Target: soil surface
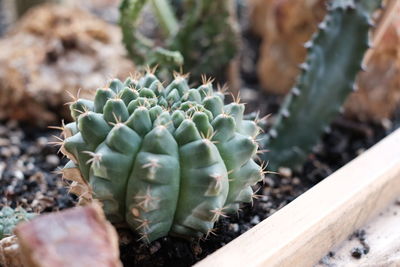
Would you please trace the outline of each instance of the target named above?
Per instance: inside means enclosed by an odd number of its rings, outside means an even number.
[[[333,124],[331,133],[325,135],[316,152],[310,156],[300,172],[295,172],[289,169],[279,169],[280,175],[267,175],[263,182],[256,186],[259,196],[252,205],[245,205],[237,215],[224,218],[216,224],[215,230],[202,240],[185,240],[173,237],[161,238],[147,246],[138,241],[138,236],[126,229],[120,229],[121,245],[121,257],[125,266],[189,266],[205,257],[243,233],[287,204],[318,182],[364,151],[386,135],[390,131],[383,126],[351,121],[340,116]],[[58,148],[47,143],[57,141],[53,135],[57,135],[57,131],[33,129],[10,121],[0,123],[0,205],[9,205],[13,207],[20,205],[30,211],[43,212],[55,211],[71,207],[76,203],[76,199],[67,193],[64,181],[54,172],[67,161],[56,155]]]

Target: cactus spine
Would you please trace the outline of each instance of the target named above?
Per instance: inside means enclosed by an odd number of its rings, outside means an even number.
[[[330,123],[340,111],[343,103],[348,95],[355,90],[354,84],[357,73],[360,69],[364,53],[369,47],[369,30],[372,25],[372,14],[380,5],[380,0],[363,1],[347,0],[337,0],[330,4],[328,14],[319,26],[319,32],[313,36],[312,40],[305,44],[308,54],[305,62],[300,65],[301,72],[296,84],[286,98],[270,132],[263,137],[262,146],[270,150],[274,157],[270,162],[271,169],[275,169],[280,166],[297,167],[301,166],[308,154],[317,143],[324,130],[328,129]],[[263,154],[263,159],[267,158],[267,154]]]
[[[0,239],[1,239],[5,237],[10,236],[13,234],[13,230],[18,223],[30,220],[31,219],[35,216],[35,214],[26,212],[23,208],[19,207],[15,209],[13,209],[9,207],[3,207],[0,211]]]
[[[220,216],[237,211],[241,202],[251,202],[253,193],[252,186],[263,178],[263,168],[256,164],[253,158],[258,148],[255,138],[259,130],[255,122],[243,119],[244,105],[237,102],[223,105],[224,93],[214,92],[211,81],[205,79],[199,88],[190,88],[185,76],[177,74],[172,82],[165,87],[151,71],[140,78],[129,78],[124,82],[113,80],[108,88],[97,89],[94,101],[79,99],[71,103],[71,111],[75,122],[65,125],[62,152],[71,160],[65,167],[63,171],[65,178],[72,181],[71,191],[81,196],[81,201],[90,201],[91,197],[101,201],[106,215],[113,223],[126,223],[140,234],[145,241],[151,241],[170,233],[181,236],[199,237],[211,230]]]
[[[235,0],[184,0],[174,1],[174,5],[169,4],[169,0],[123,0],[120,9],[121,16],[120,23],[123,34],[123,40],[131,58],[139,66],[152,66],[157,64],[162,71],[177,69],[182,66],[186,70],[191,72],[192,77],[197,78],[204,74],[220,78],[224,76],[225,69],[238,52],[240,41],[237,22],[234,18]],[[139,19],[143,9],[148,2],[152,3],[153,11],[159,23],[164,36],[162,44],[144,36],[139,30]]]

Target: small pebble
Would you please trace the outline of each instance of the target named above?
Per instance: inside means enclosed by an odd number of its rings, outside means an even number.
[[[270,209],[269,215],[275,214],[274,213],[278,210],[274,209]]]
[[[259,206],[262,208],[260,209],[267,210],[273,205],[270,203],[259,203]]]
[[[254,216],[250,222],[250,223],[255,225],[259,223],[260,221],[260,219],[258,215],[257,215],[255,216]]]
[[[363,249],[358,247],[354,248],[351,251],[351,255],[353,258],[360,259],[363,254]]]
[[[280,167],[278,170],[279,174],[283,176],[284,177],[288,178],[292,176],[292,170],[290,168],[284,167]]]
[[[10,129],[13,129],[17,127],[18,126],[18,122],[14,120],[11,120],[7,122],[6,127]]]
[[[290,184],[290,180],[288,178],[284,178],[281,180],[281,183],[282,185],[286,185]]]
[[[24,175],[22,171],[18,170],[14,172],[13,175],[15,178],[22,180],[24,179]]]
[[[15,145],[19,145],[21,142],[20,138],[17,136],[11,136],[9,137],[11,142],[11,143]]]
[[[385,129],[386,130],[390,130],[393,126],[392,120],[391,122],[390,120],[386,118],[381,120],[381,124]]]
[[[267,176],[263,179],[264,184],[270,187],[274,187],[275,183],[274,183],[273,179]]]
[[[10,146],[10,150],[13,156],[17,156],[20,155],[21,151],[20,153],[20,148],[17,146]]]
[[[12,155],[12,154],[11,150],[7,147],[2,147],[0,153],[0,155],[6,158],[10,158]]]
[[[28,163],[26,166],[26,169],[29,171],[33,170],[35,167],[36,166],[32,163]]]
[[[0,138],[0,148],[2,146],[6,146],[10,145],[10,141],[8,139],[4,138]]]
[[[154,242],[154,244],[149,248],[150,254],[153,254],[157,252],[161,247],[161,246],[160,242]]]
[[[49,154],[51,155],[47,155],[46,158],[46,162],[52,166],[58,166],[60,162],[59,158],[57,157],[59,156],[53,155]]]
[[[5,135],[7,132],[8,130],[5,126],[1,126],[0,124],[0,135]]]
[[[365,239],[366,231],[363,229],[358,229],[360,230],[356,230],[354,234],[354,236],[360,240],[361,241],[365,241]]]
[[[356,153],[358,156],[362,154],[367,150],[363,148],[361,148],[357,150]]]
[[[47,145],[48,143],[48,139],[45,137],[40,137],[37,139],[37,143],[38,145],[43,147]]]
[[[231,223],[233,224],[229,224],[229,230],[230,230],[234,232],[238,232],[239,230],[239,225],[236,223]]]
[[[294,177],[292,180],[292,184],[295,185],[300,185],[301,184],[301,180],[297,177]]]

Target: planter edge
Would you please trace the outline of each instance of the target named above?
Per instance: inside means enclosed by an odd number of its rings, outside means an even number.
[[[311,266],[315,264],[333,248],[392,202],[400,193],[400,129],[398,129],[358,157],[350,162],[277,212],[231,242],[196,264],[195,267],[230,266]]]

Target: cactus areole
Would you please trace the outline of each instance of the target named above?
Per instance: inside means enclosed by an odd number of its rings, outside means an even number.
[[[253,194],[252,186],[263,178],[263,168],[253,160],[258,148],[255,138],[260,130],[255,122],[243,119],[244,104],[236,102],[224,105],[224,93],[213,91],[212,81],[204,79],[203,84],[197,88],[190,88],[185,76],[176,74],[174,80],[165,87],[150,70],[144,76],[128,79],[124,82],[113,80],[108,87],[97,90],[94,100],[76,99],[71,105],[71,113],[75,121],[64,126],[64,139],[61,150],[70,160],[63,170],[64,178],[71,181],[71,191],[80,196],[80,201],[90,201],[93,197],[101,202],[107,218],[114,223],[127,223],[131,228],[139,233],[144,241],[148,242],[170,234],[186,237],[199,237],[212,231],[215,222],[222,216],[237,211],[241,202],[251,202]]]

